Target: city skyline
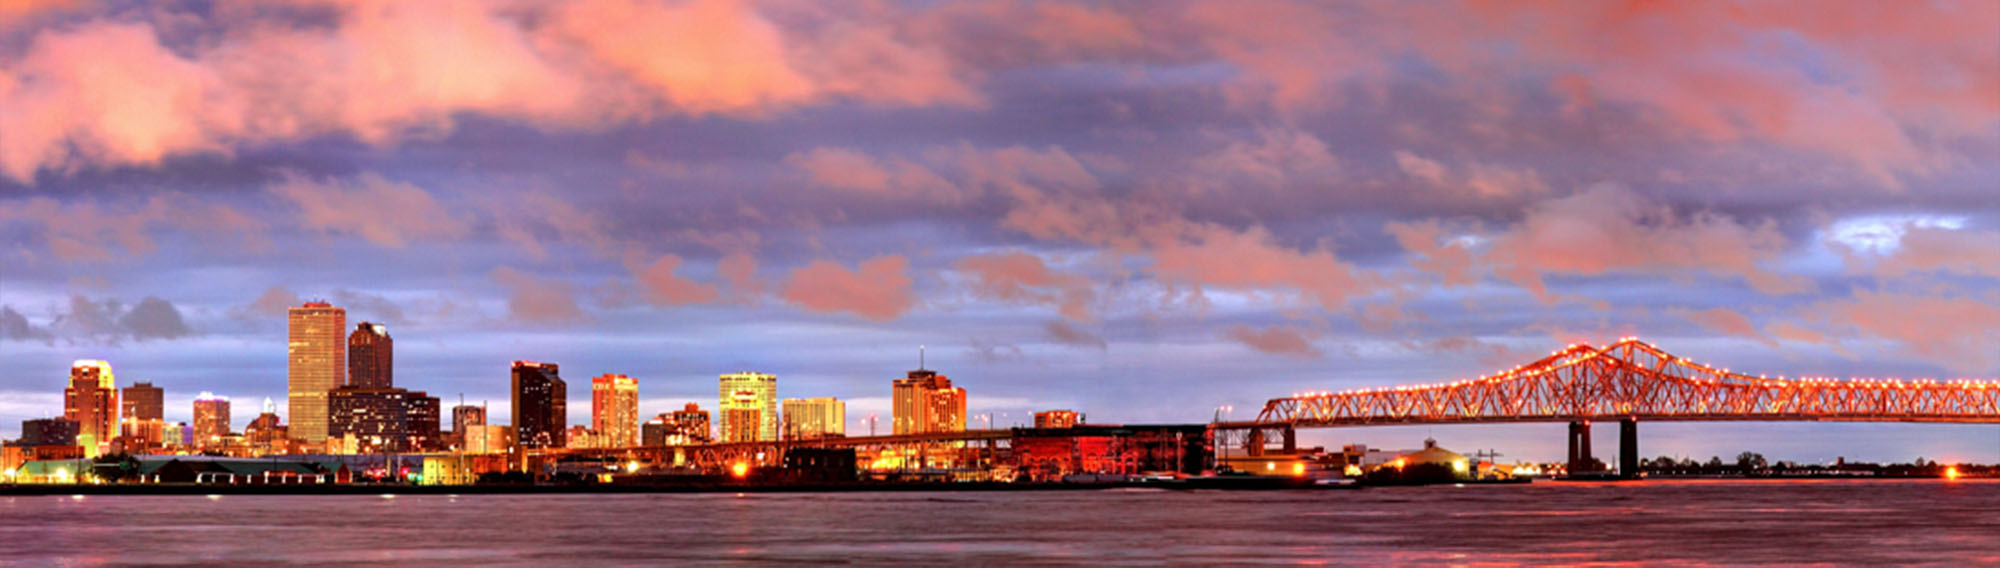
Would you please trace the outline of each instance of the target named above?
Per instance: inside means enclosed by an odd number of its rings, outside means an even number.
[[[586,378],[614,372],[639,379],[639,417],[715,400],[716,374],[747,369],[783,377],[780,394],[840,397],[852,433],[872,414],[888,432],[894,404],[887,382],[917,364],[916,345],[971,395],[969,414],[1013,425],[1045,409],[1070,408],[1101,422],[1190,423],[1297,392],[1448,381],[1494,372],[1570,343],[1637,335],[1691,358],[1772,375],[2000,377],[2000,87],[1995,3],[1942,1],[1902,11],[1863,1],[1814,7],[1701,1],[1654,3],[968,2],[885,2],[847,11],[813,3],[619,0],[527,4],[449,1],[239,6],[229,3],[32,2],[0,13],[0,132],[0,359],[0,437],[18,436],[19,421],[61,414],[63,374],[75,360],[111,360],[121,380],[161,386],[168,421],[184,421],[197,392],[319,408],[304,396],[347,369],[319,369],[293,390],[286,309],[319,298],[349,310],[335,343],[363,320],[394,331],[396,384],[441,398],[491,402],[491,423],[511,424],[506,368],[511,360],[559,361],[569,373],[568,424],[585,423]],[[1949,458],[2000,462],[2000,438],[1981,427],[1844,424],[1680,424],[1648,429],[1649,448],[1703,456],[1748,448],[1799,460]],[[1453,447],[1559,457],[1559,425],[1322,430],[1313,441],[1403,447],[1434,433]],[[320,420],[285,407],[297,435],[314,438]]]

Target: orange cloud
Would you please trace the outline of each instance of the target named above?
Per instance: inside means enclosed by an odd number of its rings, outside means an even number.
[[[1049,267],[1039,256],[1017,251],[1002,253],[970,256],[960,259],[954,267],[971,276],[970,289],[975,295],[1000,301],[1057,306],[1062,315],[1074,320],[1087,321],[1092,319],[1090,304],[1094,297],[1092,286],[1088,279],[1078,275],[1059,272]]]
[[[812,311],[824,313],[848,312],[870,320],[885,321],[895,319],[913,308],[916,302],[912,287],[913,280],[905,273],[908,263],[902,255],[884,255],[865,260],[854,271],[832,261],[818,260],[793,271],[782,293],[783,299]]]
[[[300,227],[332,233],[355,234],[380,247],[402,248],[415,238],[457,238],[469,233],[470,224],[439,203],[426,191],[412,184],[387,180],[369,172],[346,181],[317,181],[294,175],[268,190],[300,209]]]
[[[712,302],[719,296],[715,285],[701,283],[679,276],[676,272],[683,260],[677,255],[664,255],[635,273],[640,282],[645,288],[649,301],[655,305],[668,306]]]

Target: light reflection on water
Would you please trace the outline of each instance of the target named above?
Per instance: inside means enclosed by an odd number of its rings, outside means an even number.
[[[1649,481],[1644,483],[1410,488],[1306,492],[1077,492],[456,496],[281,496],[35,497],[0,498],[0,564],[402,564],[569,565],[584,560],[615,565],[732,563],[979,564],[1199,565],[1248,564],[1724,563],[1969,564],[2000,561],[2000,483],[1978,481],[1702,482]]]

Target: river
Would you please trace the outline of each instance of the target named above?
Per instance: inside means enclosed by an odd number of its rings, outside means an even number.
[[[1024,565],[1464,564],[1633,563],[1956,565],[2000,563],[2000,481],[1748,480],[1380,488],[1357,491],[1196,492],[1128,490],[1041,492],[630,495],[300,496],[117,496],[0,498],[0,565],[703,565],[707,564]]]

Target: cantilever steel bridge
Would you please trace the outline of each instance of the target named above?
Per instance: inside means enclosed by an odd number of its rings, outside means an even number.
[[[1774,378],[1732,372],[1679,357],[1636,339],[1627,338],[1604,348],[1575,344],[1540,360],[1496,374],[1447,383],[1306,394],[1269,400],[1254,425],[1304,427],[1355,426],[1359,425],[1614,420],[1670,421],[1713,421],[1732,420],[1799,421],[2000,422],[2000,382],[1968,379],[1941,380]]]
[[[1217,423],[1215,431],[1247,430],[1246,449],[1261,454],[1267,430],[1280,432],[1287,452],[1294,448],[1296,428],[1410,424],[1569,422],[1569,472],[1591,471],[1590,422],[1611,419],[1620,422],[1620,472],[1631,477],[1638,470],[1637,423],[1641,421],[1850,421],[2000,423],[2000,381],[1967,379],[1939,380],[1796,378],[1753,376],[1688,360],[1631,337],[1607,346],[1573,345],[1534,362],[1488,376],[1445,383],[1304,394],[1269,400],[1254,422]]]

